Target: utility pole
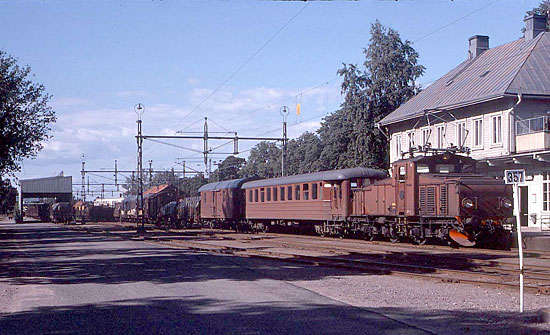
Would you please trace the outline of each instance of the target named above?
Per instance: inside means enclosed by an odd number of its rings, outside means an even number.
[[[207,171],[207,175],[209,173],[208,166],[208,155],[209,151],[208,146],[208,128],[207,117],[205,117],[204,128],[203,141],[204,139],[204,148],[203,146],[204,152],[203,150],[204,156],[205,170]]]
[[[86,198],[85,181],[85,154],[83,153],[81,154],[82,164],[81,176],[82,178],[82,186],[81,190],[83,202],[85,202],[86,201],[85,196]]]
[[[285,175],[285,163],[286,153],[287,133],[287,126],[286,119],[289,113],[289,109],[287,106],[283,106],[280,111],[280,113],[283,117],[283,128],[282,147],[281,172],[283,178]]]
[[[118,170],[117,167],[117,160],[115,160],[115,164],[114,169],[115,170],[114,174],[116,189],[117,193],[119,190],[119,186],[117,178],[117,173],[118,175],[117,170]]]
[[[138,148],[138,160],[137,164],[138,184],[138,204],[137,208],[138,212],[138,216],[141,220],[141,228],[138,227],[138,232],[143,236],[145,232],[145,218],[144,214],[143,191],[143,177],[142,154],[142,146],[143,142],[142,133],[142,122],[141,118],[144,111],[144,106],[140,103],[134,106],[134,110],[138,116],[137,124],[138,126],[137,144]]]
[[[154,162],[151,160],[148,161],[149,165],[149,182],[150,186],[154,186],[152,185],[153,181],[152,164]]]

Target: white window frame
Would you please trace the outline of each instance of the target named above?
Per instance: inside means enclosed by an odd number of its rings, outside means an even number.
[[[437,147],[438,149],[442,149],[445,148],[445,137],[446,131],[445,126],[437,126],[437,134],[436,132],[437,140]]]
[[[466,145],[466,141],[468,134],[467,125],[466,121],[462,121],[457,123],[456,140],[457,138],[457,147],[465,146]]]
[[[546,212],[550,212],[550,172],[543,172],[542,175],[543,178],[541,186],[542,188],[542,198],[541,196],[542,204],[542,211],[548,213]]]
[[[502,114],[498,114],[491,117],[491,128],[492,132],[491,133],[491,137],[492,145],[502,145]],[[497,121],[495,120],[499,120],[497,124]]]
[[[473,128],[472,147],[475,148],[483,148],[484,136],[483,118],[477,118],[472,120]],[[480,126],[478,126],[479,122],[481,122]],[[479,129],[480,133],[477,133]],[[479,143],[478,141],[479,138]]]
[[[400,159],[402,155],[402,135],[400,134],[396,134],[395,137],[395,145],[396,155],[397,159]]]
[[[425,146],[429,144],[430,142],[430,133],[431,129],[430,128],[426,128],[422,130],[422,145]]]
[[[415,132],[413,131],[407,133],[408,149],[409,149],[415,146]]]

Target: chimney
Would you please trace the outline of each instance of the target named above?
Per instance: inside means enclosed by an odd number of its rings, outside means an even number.
[[[485,51],[489,49],[489,37],[487,36],[480,35],[476,35],[469,38],[469,44],[468,59],[473,59],[475,58]]]
[[[547,19],[546,15],[533,14],[529,16],[524,19],[525,25],[525,31],[524,35],[526,40],[531,40],[537,37],[538,35],[546,30]]]

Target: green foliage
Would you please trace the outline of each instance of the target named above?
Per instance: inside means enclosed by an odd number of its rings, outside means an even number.
[[[50,137],[47,133],[50,131],[49,124],[56,121],[55,112],[47,105],[51,97],[46,93],[43,85],[33,83],[29,78],[31,70],[28,66],[20,67],[15,59],[0,50],[0,175],[11,174],[20,170],[20,162],[25,158],[34,158],[43,147],[42,142]]]
[[[2,180],[0,177],[0,214],[5,214],[14,210],[15,203],[16,201],[17,189],[12,186],[9,180]]]
[[[180,192],[180,196],[185,197],[195,196],[198,195],[198,189],[202,186],[208,183],[208,181],[201,173],[191,178],[186,178],[180,179],[180,184],[177,186]]]
[[[321,140],[316,134],[305,132],[298,138],[289,141],[287,145],[287,158],[285,166],[286,175],[292,175],[313,172],[315,172],[326,169],[322,164],[321,160],[319,160],[322,150]]]
[[[526,12],[525,17],[527,17],[534,14],[543,15],[550,16],[550,0],[544,0],[540,2],[538,6],[533,8],[533,9]],[[547,19],[546,24],[546,31],[550,31],[550,23]],[[526,28],[522,28],[522,32],[524,33]]]
[[[248,160],[246,164],[242,169],[240,173],[241,177],[251,177],[256,176],[262,178],[272,178],[281,176],[281,150],[275,143],[263,141],[257,144],[250,152]]]
[[[344,97],[344,102],[339,110],[324,120],[318,132],[324,147],[321,156],[322,162],[329,168],[342,168],[360,166],[379,168],[387,168],[389,163],[387,139],[374,125],[418,92],[414,81],[422,75],[425,68],[418,64],[418,54],[412,47],[409,41],[403,42],[397,32],[390,28],[386,28],[377,20],[371,27],[371,35],[369,46],[364,50],[365,58],[362,69],[352,64],[345,64],[337,73],[343,77],[343,82],[341,86]]]
[[[212,181],[222,181],[227,180],[236,179],[240,177],[239,172],[246,162],[245,158],[241,158],[233,156],[229,156],[223,160],[218,166],[216,170],[212,173],[209,179]]]

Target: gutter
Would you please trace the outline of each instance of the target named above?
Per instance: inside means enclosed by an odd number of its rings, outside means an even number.
[[[515,153],[515,110],[517,107],[522,101],[522,97],[521,93],[517,93],[517,98],[518,100],[515,105],[511,108],[509,116],[509,129],[508,150],[508,155],[512,155],[512,149]],[[514,142],[514,145],[512,145],[512,142]]]

